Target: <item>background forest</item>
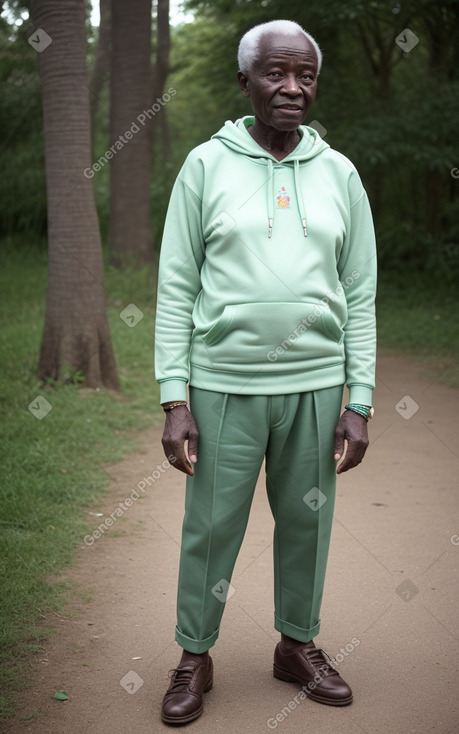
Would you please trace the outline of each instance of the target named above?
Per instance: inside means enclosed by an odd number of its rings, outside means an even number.
[[[369,192],[378,232],[380,263],[384,270],[406,267],[452,279],[459,271],[459,184],[454,172],[459,163],[456,129],[459,116],[459,8],[453,0],[436,3],[420,0],[401,3],[322,0],[305,3],[293,0],[288,4],[271,0],[253,3],[249,0],[206,2],[192,0],[186,4],[195,21],[171,27],[171,49],[166,64],[168,75],[160,88],[173,87],[177,93],[149,123],[155,131],[152,158],[140,162],[150,172],[150,210],[154,247],[158,251],[167,201],[176,174],[189,149],[210,137],[228,119],[234,119],[251,111],[236,85],[236,48],[242,32],[255,23],[279,17],[294,18],[318,38],[324,54],[318,97],[310,115],[326,129],[325,140],[354,161]],[[2,165],[1,235],[19,235],[22,243],[46,241],[47,219],[41,96],[36,53],[27,40],[35,27],[23,3],[8,3],[9,12],[1,17]],[[110,147],[110,3],[102,2],[102,38],[87,18],[87,61],[93,119],[94,162]],[[109,165],[93,176],[103,244],[107,244],[110,214]],[[407,52],[394,41],[407,28],[415,35],[415,45]],[[154,66],[160,40],[154,12],[151,60]],[[131,10],[150,5],[136,0]],[[125,37],[126,46],[136,44]],[[18,26],[13,18],[24,20]]]
[[[167,203],[174,180],[189,150],[210,137],[226,121],[251,112],[236,83],[236,54],[239,37],[252,25],[275,18],[295,19],[317,38],[324,55],[317,99],[308,121],[320,126],[326,141],[355,162],[369,195],[376,224],[380,272],[377,308],[379,348],[410,352],[433,367],[433,379],[445,379],[458,387],[459,177],[459,6],[456,0],[361,1],[357,0],[261,0],[187,0],[184,14],[166,0],[101,0],[96,9],[83,0],[12,0],[3,3],[0,18],[0,227],[2,311],[0,365],[0,397],[3,409],[0,521],[0,611],[3,714],[11,712],[10,691],[25,683],[28,657],[37,652],[45,631],[38,623],[45,610],[59,607],[62,586],[53,579],[81,543],[86,527],[85,516],[106,483],[104,464],[126,453],[159,408],[153,369],[153,334],[156,266]]]

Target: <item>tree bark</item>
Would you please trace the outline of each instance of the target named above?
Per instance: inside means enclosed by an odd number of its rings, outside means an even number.
[[[143,113],[151,107],[151,0],[112,0],[111,104],[111,145],[117,147],[111,162],[111,189],[109,235],[110,261],[116,265],[132,262],[143,263],[153,260],[153,247],[150,208],[151,138],[149,131],[149,117]]]
[[[156,47],[156,61],[153,68],[152,83],[152,93],[153,103],[157,102],[163,93],[164,87],[170,68],[170,33],[169,10],[169,0],[157,0]],[[159,114],[152,119],[151,129],[152,141],[152,148],[157,142],[159,136],[161,140],[164,160],[170,158],[171,150],[169,128],[167,114],[167,109],[165,106]]]
[[[103,263],[92,179],[83,173],[90,170],[90,114],[86,67],[86,37],[84,0],[32,0],[31,8],[36,34],[38,52],[44,32],[52,39],[49,46],[37,54],[42,88],[48,207],[49,268],[45,321],[38,367],[39,378],[59,380],[67,373],[82,372],[87,387],[103,386],[116,389],[119,385],[105,309]]]
[[[100,21],[98,34],[97,49],[95,56],[89,85],[91,109],[91,125],[94,134],[95,121],[101,92],[108,78],[110,65],[111,25],[111,0],[100,0]]]

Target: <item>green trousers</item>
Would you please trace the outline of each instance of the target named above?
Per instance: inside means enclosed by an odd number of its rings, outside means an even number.
[[[333,516],[336,480],[336,467],[334,459],[334,433],[340,414],[343,385],[312,392],[271,396],[226,394],[190,388],[190,408],[199,429],[198,459],[193,477],[187,477],[178,587],[176,641],[189,652],[201,653],[212,647],[217,639],[235,562],[245,533],[255,487],[262,464],[265,458],[267,495],[274,520],[274,629],[304,643],[317,635],[320,625],[320,612]]]

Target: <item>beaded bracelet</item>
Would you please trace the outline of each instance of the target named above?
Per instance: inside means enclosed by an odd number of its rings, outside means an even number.
[[[353,403],[349,403],[349,404],[345,406],[345,410],[350,410],[357,413],[363,416],[368,422],[371,412],[371,406]]]
[[[166,404],[162,406],[164,411],[167,412],[178,406],[185,405],[187,405],[187,401],[176,401],[168,404]]]

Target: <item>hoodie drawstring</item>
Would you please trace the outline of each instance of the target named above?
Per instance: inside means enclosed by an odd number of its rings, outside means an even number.
[[[294,162],[294,176],[295,192],[298,211],[302,224],[305,238],[307,235],[307,223],[305,205],[304,199],[302,194],[302,190],[299,178],[299,161],[297,158]],[[268,215],[269,228],[268,231],[268,238],[271,238],[272,234],[274,219],[274,168],[272,159],[268,158]]]
[[[273,184],[274,174],[274,169],[272,160],[268,158],[268,215],[269,225],[268,238],[271,238],[274,218],[274,188]]]
[[[294,173],[295,189],[298,211],[301,219],[304,232],[304,236],[307,237],[307,222],[305,212],[305,205],[301,187],[299,180],[299,163],[298,159],[295,159],[294,164]]]

